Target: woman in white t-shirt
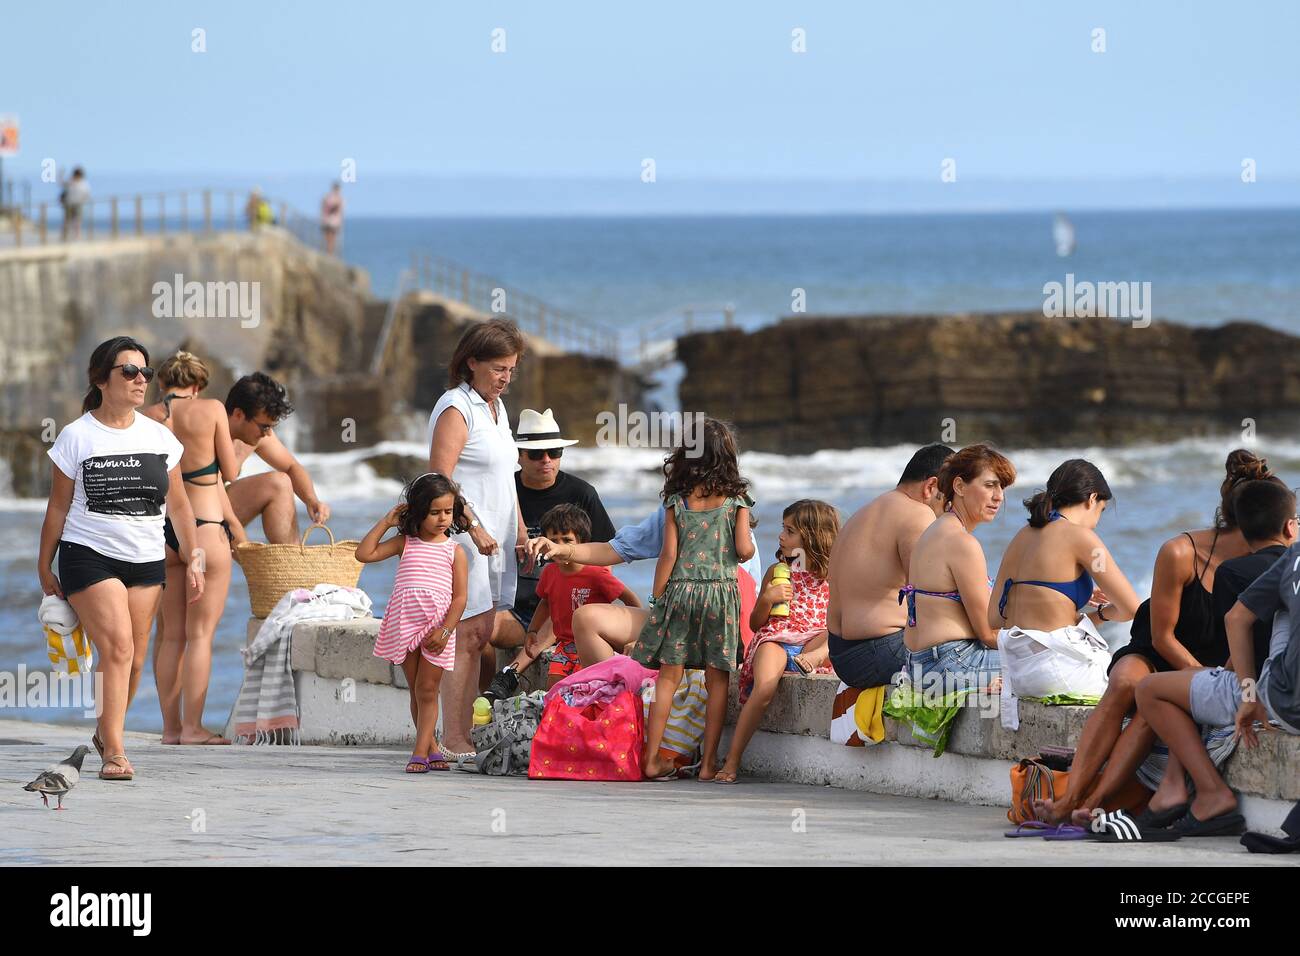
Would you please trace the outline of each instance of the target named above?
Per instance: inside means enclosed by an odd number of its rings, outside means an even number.
[[[455,664],[443,680],[444,752],[449,759],[464,760],[474,753],[469,733],[483,647],[490,639],[496,612],[513,607],[517,573],[516,556],[528,539],[518,502],[514,477],[519,457],[501,395],[507,388],[524,347],[524,338],[513,321],[498,319],[472,325],[462,337],[449,364],[449,388],[437,402],[429,420],[430,470],[455,478],[468,504],[469,532],[453,536],[469,558],[467,604],[458,627]]]
[[[146,349],[132,338],[120,335],[97,346],[87,368],[90,387],[83,403],[83,415],[62,430],[49,454],[54,463],[51,491],[41,535],[38,568],[43,592],[68,599],[96,649],[102,684],[97,690],[100,715],[93,741],[103,761],[99,776],[107,780],[131,780],[135,772],[124,754],[124,720],[145,663],[150,630],[165,582],[164,520],[168,511],[174,513],[181,551],[187,563],[191,604],[202,595],[204,584],[202,553],[196,549],[194,516],[182,485],[179,465],[184,447],[166,427],[137,412],[153,374]],[[50,569],[58,546],[58,576]]]

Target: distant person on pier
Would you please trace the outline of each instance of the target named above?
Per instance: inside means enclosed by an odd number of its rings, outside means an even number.
[[[910,559],[918,539],[942,512],[944,500],[938,491],[938,476],[945,460],[954,453],[952,448],[935,442],[919,449],[907,463],[896,486],[856,511],[836,537],[829,564],[830,595],[827,613],[828,643],[831,661],[836,673],[848,686],[862,689],[890,683],[893,675],[904,669],[907,658],[903,635],[908,616],[897,595],[906,584]]]
[[[250,231],[254,231],[263,225],[272,224],[274,219],[270,204],[263,196],[259,187],[254,187],[249,196],[245,209],[245,213]]]
[[[83,208],[90,202],[90,190],[83,168],[77,166],[73,171],[71,178],[66,182],[60,196],[60,200],[64,213],[61,236],[64,241],[81,238]]]
[[[341,184],[335,181],[331,188],[322,201],[320,223],[326,253],[331,255],[335,254],[339,234],[342,228],[344,211],[344,201],[341,191]]]
[[[460,338],[448,367],[449,385],[431,412],[429,424],[429,470],[453,478],[460,486],[467,504],[468,532],[454,535],[469,559],[467,603],[457,633],[455,661],[442,685],[445,756],[458,762],[473,757],[474,749],[470,736],[473,701],[478,692],[480,660],[492,634],[497,613],[512,608],[516,593],[516,560],[528,537],[519,506],[514,475],[519,456],[502,399],[526,345],[516,324],[503,318],[471,324]]]
[[[214,635],[223,614],[232,571],[232,545],[248,538],[232,507],[222,477],[236,478],[239,468],[224,406],[220,401],[199,396],[210,380],[208,369],[198,357],[186,351],[179,351],[162,362],[158,370],[160,401],[141,412],[168,427],[183,444],[181,479],[194,511],[197,541],[205,557],[206,589],[197,603],[187,604],[184,586],[186,569],[179,556],[180,546],[171,519],[165,521],[167,588],[164,592],[153,656],[155,680],[163,719],[162,744],[225,745],[231,741],[204,728],[202,722],[211,671],[211,652]]]
[[[260,515],[264,535],[269,543],[295,543],[300,540],[294,495],[303,502],[312,521],[319,524],[327,523],[331,512],[328,505],[319,499],[310,476],[304,467],[275,435],[272,428],[294,411],[284,387],[262,372],[255,372],[238,379],[228,394],[225,405],[238,468],[254,453],[274,470],[265,473],[239,479],[228,485],[227,491],[237,519],[246,527]]]
[[[527,409],[521,410],[515,435],[519,467],[514,477],[521,512],[530,538],[542,536],[541,519],[551,508],[562,504],[575,505],[585,511],[590,523],[590,540],[604,543],[614,536],[614,529],[597,491],[586,481],[559,468],[564,448],[578,444],[577,439],[564,439],[550,408],[543,412]],[[495,649],[518,649],[524,646],[538,600],[535,590],[543,568],[534,562],[521,559],[518,563],[515,600],[512,608],[497,612],[490,642],[484,648],[484,667],[497,697],[509,697],[517,690],[517,672],[510,667],[495,675]],[[540,629],[537,639],[549,644],[552,630],[549,620]],[[480,673],[480,690],[487,690],[489,685]]]

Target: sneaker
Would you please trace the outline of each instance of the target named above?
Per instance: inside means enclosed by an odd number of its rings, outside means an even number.
[[[513,664],[506,667],[494,676],[487,690],[483,696],[490,701],[502,700],[510,698],[517,692],[519,685],[519,679]]]

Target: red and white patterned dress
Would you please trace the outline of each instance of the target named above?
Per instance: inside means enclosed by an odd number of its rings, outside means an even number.
[[[454,631],[441,652],[435,655],[420,645],[431,629],[441,626],[452,598],[452,567],[458,543],[450,539],[443,542],[426,542],[417,536],[407,536],[396,573],[393,591],[386,608],[374,649],[374,655],[395,664],[400,664],[418,647],[426,661],[447,671],[453,671],[456,638]]]
[[[826,629],[829,595],[829,583],[806,570],[792,570],[790,580],[793,592],[789,605],[790,614],[786,618],[772,617],[756,632],[748,648],[738,676],[741,704],[747,699],[753,687],[753,663],[757,648],[763,643],[776,642],[789,647],[801,647]],[[831,674],[833,670],[829,662],[817,669],[816,673]]]

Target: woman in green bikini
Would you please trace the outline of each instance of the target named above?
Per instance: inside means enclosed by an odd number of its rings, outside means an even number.
[[[175,529],[167,525],[166,579],[159,619],[159,636],[154,649],[154,669],[163,723],[163,744],[209,745],[230,743],[223,735],[205,730],[202,721],[211,669],[211,643],[225,605],[232,569],[232,543],[249,540],[232,509],[222,478],[233,480],[239,472],[224,405],[220,401],[197,397],[209,381],[208,369],[190,352],[178,351],[162,363],[157,373],[161,400],[141,411],[171,429],[184,447],[181,465],[183,482],[195,517],[197,543],[203,554],[207,587],[199,601],[187,607],[183,585],[185,568],[177,554]]]

